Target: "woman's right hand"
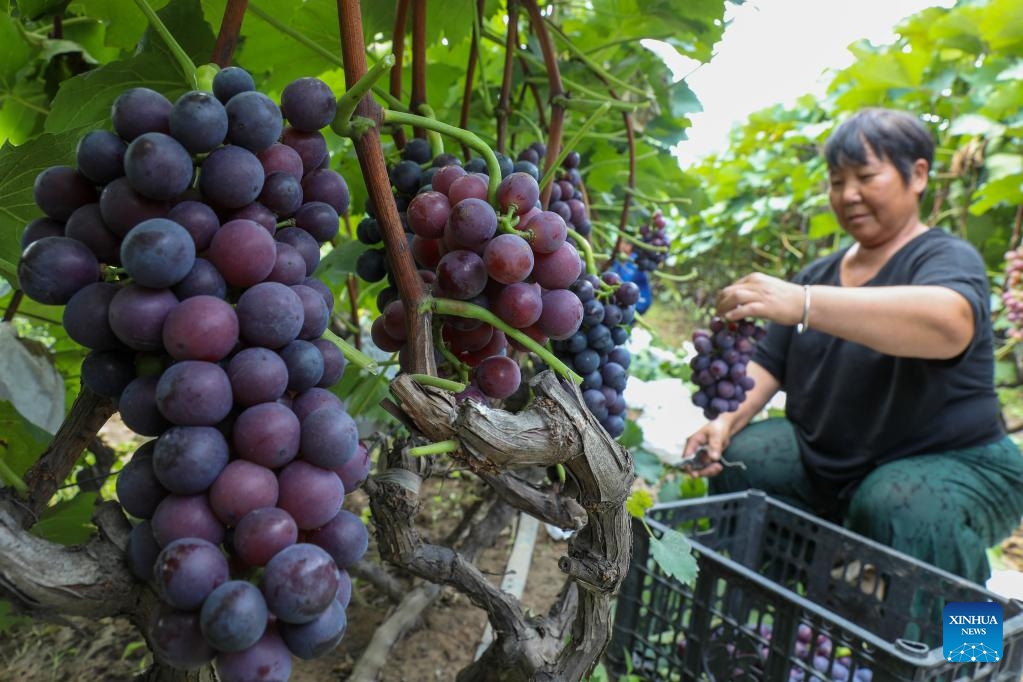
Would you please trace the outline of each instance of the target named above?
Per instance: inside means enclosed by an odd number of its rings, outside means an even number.
[[[698,477],[711,477],[720,473],[723,469],[720,460],[730,441],[730,427],[723,419],[718,418],[708,422],[688,438],[684,447],[683,458],[691,458],[702,446],[703,450],[699,460],[702,466],[698,468],[684,467],[690,475]]]

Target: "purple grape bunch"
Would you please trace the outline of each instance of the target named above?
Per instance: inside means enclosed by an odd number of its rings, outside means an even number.
[[[1006,318],[1010,325],[1007,335],[1018,341],[1023,341],[1023,245],[1014,251],[1010,251],[1005,254],[1005,277],[1002,298]]]
[[[434,296],[472,303],[487,309],[512,328],[517,329],[539,343],[567,338],[578,331],[583,315],[581,301],[568,289],[580,275],[584,265],[575,244],[568,239],[568,225],[559,214],[539,208],[538,170],[527,161],[509,162],[506,157],[499,157],[503,176],[493,206],[488,201],[489,176],[476,158],[464,165],[449,153],[433,158],[429,168],[422,170],[430,150],[413,140],[403,149],[403,159],[390,169],[391,182],[408,231],[409,246],[424,285],[430,288]],[[521,369],[512,352],[525,349],[493,326],[472,318],[440,316],[441,336],[455,361],[469,369],[470,383],[465,396],[502,401],[515,393],[521,385]],[[405,307],[391,283],[377,299],[381,313],[372,323],[371,336],[375,345],[386,352],[406,353]],[[374,257],[368,259],[372,268],[358,270],[361,277],[370,281],[390,276],[383,261],[377,269]],[[359,224],[368,242],[380,234],[372,215]],[[513,229],[501,229],[499,216],[512,215]],[[459,368],[442,363],[441,371],[455,375]]]
[[[123,509],[136,519],[125,554],[133,575],[152,584],[162,602],[149,627],[156,657],[185,670],[214,661],[222,680],[289,677],[293,656],[310,659],[330,651],[344,635],[351,582],[346,569],[368,549],[368,531],[360,518],[342,508],[345,494],[358,488],[369,474],[370,458],[341,400],[333,391],[347,364],[338,346],[324,337],[334,303],[333,292],[314,276],[322,245],[336,236],[350,197],[345,179],[333,169],[322,129],[333,121],[337,101],[327,84],[315,78],[299,78],[283,88],[280,105],[256,90],[250,73],[232,66],[214,76],[211,92],[194,90],[172,102],[155,90],[139,87],[123,92],[112,105],[110,130],[89,131],[78,143],[75,166],[53,166],[36,177],[33,197],[43,216],[26,226],[18,269],[19,288],[35,302],[64,306],[62,322],[70,338],[88,350],[80,371],[85,386],[115,400],[125,425],[148,438],[117,475],[116,492]]]
[[[690,361],[691,381],[697,389],[691,397],[693,404],[702,409],[706,419],[714,419],[724,412],[735,412],[755,385],[754,380],[745,372],[755,344],[766,334],[765,329],[754,321],[746,319],[730,322],[714,316],[707,329],[698,329],[691,335],[696,354]]]
[[[650,221],[642,226],[639,231],[639,238],[645,244],[655,248],[645,248],[641,245],[637,245],[634,249],[636,267],[641,271],[650,272],[657,270],[664,262],[668,254],[666,250],[669,244],[666,228],[666,221],[661,210],[656,210],[651,217]]]

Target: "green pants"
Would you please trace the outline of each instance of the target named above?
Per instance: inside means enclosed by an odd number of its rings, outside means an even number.
[[[746,467],[726,467],[723,472],[709,481],[711,495],[753,488],[762,490],[770,496],[839,523],[853,531],[982,585],[991,576],[986,551],[1010,535],[1020,525],[1023,514],[1023,455],[1009,436],[985,446],[910,457],[885,464],[870,472],[845,500],[813,484],[804,467],[792,424],[785,418],[773,418],[750,424],[733,438],[723,456],[729,461],[745,463]]]

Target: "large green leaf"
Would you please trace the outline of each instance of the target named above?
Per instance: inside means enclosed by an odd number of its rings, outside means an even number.
[[[86,16],[103,20],[107,27],[106,37],[109,45],[125,49],[134,49],[148,23],[146,18],[134,0],[76,0],[75,4],[81,8]],[[152,9],[159,10],[166,6],[170,0],[145,0]]]
[[[99,68],[65,81],[53,101],[51,113],[46,121],[45,130],[50,133],[58,133],[74,129],[82,131],[97,127],[109,127],[110,110],[115,99],[127,89],[135,87],[147,87],[162,93],[172,101],[191,88],[167,53],[150,52],[107,64]]]
[[[50,441],[51,437],[46,431],[30,422],[17,411],[12,403],[0,399],[0,460],[18,476],[22,476],[44,451]]]
[[[210,62],[216,38],[210,27],[204,20],[202,8],[199,0],[175,0],[160,11],[158,15],[175,40],[195,64],[200,65]],[[142,52],[154,52],[163,53],[168,61],[172,59],[170,48],[159,34],[149,27],[142,36],[139,46]]]
[[[32,533],[48,540],[66,545],[81,544],[87,541],[95,530],[91,520],[92,514],[98,495],[93,492],[80,492],[69,500],[61,501],[44,511],[39,521],[30,529]]]
[[[16,19],[5,15],[0,15],[0,92],[12,92],[18,79],[18,72],[29,64],[32,54],[32,48],[23,38]]]

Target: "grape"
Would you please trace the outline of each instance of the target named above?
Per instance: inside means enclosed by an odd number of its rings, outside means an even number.
[[[375,282],[383,280],[387,273],[387,268],[383,249],[368,249],[362,253],[358,257],[355,270],[357,275],[366,282]]]
[[[497,197],[499,207],[503,214],[513,208],[516,215],[521,215],[532,209],[539,199],[539,186],[534,175],[522,172],[514,172],[502,180],[498,188]]]
[[[283,347],[298,337],[304,322],[304,307],[301,299],[297,293],[287,286],[276,282],[263,282],[248,289],[240,296],[236,305],[236,313],[238,318],[241,338],[249,344],[275,349]]]
[[[107,130],[94,130],[85,134],[78,142],[76,150],[76,163],[79,173],[96,185],[104,185],[124,175],[123,159],[127,144],[117,135]]]
[[[210,593],[218,586],[228,580],[229,574],[227,560],[217,546],[203,539],[193,537],[175,540],[167,544],[158,556],[154,568],[155,584],[161,599],[170,606],[185,611],[197,610]]]
[[[289,146],[280,142],[275,142],[273,145],[259,153],[257,157],[263,166],[265,175],[269,175],[274,172],[286,172],[300,181],[305,172],[301,156],[296,150]]]
[[[582,264],[577,249],[570,243],[564,242],[557,250],[549,254],[536,254],[533,274],[536,282],[546,289],[567,289],[579,276],[583,270]]]
[[[292,624],[284,622],[280,623],[280,634],[291,653],[300,658],[308,660],[317,658],[331,651],[339,644],[347,629],[347,619],[344,606],[335,599],[318,617],[309,623],[299,624]]]
[[[227,114],[223,104],[215,95],[208,92],[196,90],[181,95],[171,109],[168,119],[170,133],[189,153],[196,154],[210,152],[224,141],[228,128]]]
[[[216,652],[206,641],[202,635],[199,623],[199,613],[177,610],[162,604],[153,614],[149,627],[149,643],[154,647],[154,656],[159,660],[175,668],[189,670],[208,664],[214,659]]]
[[[288,463],[298,454],[300,441],[300,424],[294,413],[287,406],[274,402],[256,404],[247,408],[240,413],[235,421],[232,436],[232,442],[238,456],[271,469],[276,469]]]
[[[226,103],[237,93],[255,90],[255,84],[251,75],[241,67],[229,66],[217,72],[212,81],[213,93],[221,103]]]
[[[113,103],[111,110],[111,119],[115,132],[122,138],[130,142],[139,136],[148,132],[169,133],[169,116],[173,105],[165,96],[151,89],[143,87],[134,87],[120,94]]]
[[[417,195],[411,200],[407,208],[407,216],[410,229],[418,236],[429,239],[436,239],[442,236],[451,211],[451,206],[446,195],[438,191],[431,190]]]
[[[331,205],[340,216],[348,211],[350,198],[350,192],[346,182],[341,174],[333,170],[324,168],[318,168],[307,173],[302,181],[302,189],[306,201],[321,201]]]
[[[322,377],[323,371],[323,355],[316,346],[306,340],[294,340],[279,351],[288,369],[288,389],[292,391],[303,391],[316,385]]]
[[[277,216],[268,208],[258,201],[254,201],[232,212],[227,216],[227,220],[246,219],[257,223],[261,226],[271,235],[275,235],[277,230]]]
[[[244,407],[266,402],[273,402],[282,396],[287,388],[288,374],[287,366],[276,352],[262,347],[250,347],[237,352],[228,362],[227,371],[235,403]]]
[[[215,665],[219,680],[223,682],[286,682],[291,675],[292,665],[291,654],[278,634],[269,627],[254,645],[242,651],[222,653],[217,656]]]
[[[542,309],[541,292],[539,285],[520,282],[502,288],[493,304],[493,312],[502,320],[516,329],[521,329],[533,325],[540,317]]]
[[[406,142],[405,146],[402,150],[402,158],[406,160],[410,160],[420,164],[424,164],[430,161],[432,156],[432,151],[428,140],[421,138],[412,138]]]
[[[133,355],[127,352],[119,351],[106,351],[94,350],[86,355],[81,366],[81,374],[82,382],[94,392],[103,396],[118,399],[126,386],[136,377]]]
[[[494,236],[497,226],[497,215],[492,206],[484,200],[473,198],[468,198],[452,206],[445,229],[445,236],[451,240],[456,247],[482,252],[484,245]]]
[[[285,126],[281,138],[281,142],[295,150],[301,158],[303,166],[303,175],[310,173],[319,168],[328,157],[328,151],[325,138],[319,131],[301,131],[291,126]]]
[[[343,404],[340,399],[333,393],[323,388],[314,387],[299,393],[294,397],[291,408],[298,418],[300,422],[307,416],[316,410],[325,407],[330,407],[343,409]]]
[[[205,295],[223,299],[227,294],[227,284],[216,268],[211,262],[204,258],[196,257],[191,270],[180,282],[172,287],[171,292],[181,301],[194,296]]]
[[[23,252],[18,265],[18,285],[27,297],[37,302],[50,305],[62,305],[68,302],[74,294],[87,285],[100,280],[99,262],[86,245],[67,237],[46,237],[30,244]]]
[[[263,187],[265,176],[262,165],[257,157],[250,151],[240,146],[226,145],[212,151],[203,161],[199,176],[199,187],[204,197],[216,207],[227,208],[240,208],[256,200]]]
[[[472,173],[455,179],[451,184],[448,190],[448,197],[450,202],[453,206],[461,202],[462,200],[471,198],[483,201],[486,201],[488,195],[489,181],[489,177],[484,173]]]
[[[323,548],[331,556],[338,568],[345,569],[361,559],[368,549],[369,535],[366,525],[362,521],[360,517],[342,508],[331,520],[321,527],[317,528],[306,533],[306,541]]]
[[[304,340],[319,338],[324,332],[328,326],[330,313],[321,295],[314,289],[303,284],[292,285],[292,290],[299,296],[303,307],[303,323],[297,338]]]
[[[63,311],[62,324],[72,340],[89,349],[108,350],[124,347],[111,328],[108,319],[109,304],[120,288],[115,284],[107,282],[96,282],[87,285],[74,294],[67,303]]]
[[[533,251],[538,254],[550,254],[559,250],[567,238],[567,225],[563,217],[552,211],[541,211],[527,222],[523,221],[521,228]]]
[[[339,232],[339,216],[334,207],[324,201],[313,201],[307,200],[294,214],[295,226],[306,231],[318,242],[327,242],[334,238]]]
[[[306,543],[298,543],[283,549],[266,564],[261,581],[261,588],[269,608],[281,622],[298,624],[307,623],[316,619],[334,601],[339,581],[336,567],[328,554],[318,546]]]
[[[311,341],[319,349],[324,360],[324,369],[323,374],[320,380],[317,384],[317,387],[328,388],[336,384],[342,377],[346,367],[347,361],[342,352],[335,343],[326,339],[318,338]]]
[[[335,471],[342,481],[347,494],[360,488],[367,479],[372,465],[372,461],[368,450],[365,445],[360,442],[357,448],[355,455]]]
[[[277,142],[283,129],[283,119],[279,106],[264,94],[253,90],[247,90],[234,95],[225,104],[228,121],[228,129],[226,139],[233,145],[237,145],[255,153],[261,152]]]
[[[172,425],[157,408],[155,395],[159,377],[155,375],[137,377],[127,384],[121,393],[118,403],[118,408],[122,420],[126,426],[139,435],[148,436],[157,436]]]
[[[460,166],[455,164],[440,167],[433,175],[430,182],[433,189],[446,196],[451,186],[455,180],[466,175],[465,169]]]
[[[191,495],[206,491],[218,477],[227,465],[229,457],[228,445],[222,434],[215,428],[203,426],[177,427],[166,430],[157,440],[153,454],[152,465],[155,476],[166,489],[177,495]]]
[[[453,250],[445,254],[441,259],[437,267],[437,284],[444,296],[460,300],[467,300],[473,298],[483,292],[487,282],[487,274],[486,267],[481,257],[472,251],[464,250]]]
[[[206,295],[199,295],[187,299],[172,308],[165,318],[162,331],[163,344],[169,355],[178,360],[202,360],[215,362],[226,357],[237,346],[239,330],[238,321],[233,307],[222,299]]]
[[[259,589],[247,581],[239,580],[229,580],[218,586],[210,593],[202,605],[200,613],[200,626],[203,636],[207,642],[220,652],[239,652],[253,646],[262,636],[266,628],[268,612],[266,603]]]
[[[483,251],[483,258],[487,272],[492,279],[504,284],[512,284],[523,281],[532,272],[534,265],[533,251],[526,240],[516,235],[508,234],[500,234],[489,241]]]
[[[42,217],[31,221],[26,227],[21,236],[20,245],[23,250],[30,244],[43,238],[48,237],[60,237],[65,236],[64,231],[64,224],[47,217]]]
[[[255,509],[243,516],[236,526],[233,539],[234,548],[239,558],[250,566],[262,566],[283,549],[296,543],[298,536],[298,529],[293,518],[284,510],[276,507],[268,506]]]
[[[259,202],[265,206],[278,216],[283,217],[288,217],[294,214],[301,206],[303,202],[303,190],[299,179],[289,173],[278,171],[265,175],[263,188],[258,198]]]
[[[157,200],[170,199],[180,194],[191,185],[194,172],[192,161],[188,151],[174,138],[161,132],[148,132],[137,137],[128,146],[124,156],[125,175],[133,188],[144,197]]]
[[[309,233],[299,227],[288,227],[277,232],[276,239],[294,246],[302,256],[306,263],[306,274],[311,275],[317,268],[320,258],[320,247],[315,238]]]
[[[196,255],[195,243],[187,230],[179,224],[165,218],[153,218],[141,222],[130,231],[121,244],[120,255],[126,272],[140,285],[154,289],[170,287],[181,281],[191,270]]]
[[[182,496],[170,494],[163,498],[156,507],[152,519],[153,534],[159,544],[164,547],[177,540],[204,540],[215,546],[220,544],[224,539],[225,529],[214,513],[205,494]]]
[[[541,299],[542,305],[541,313],[537,321],[537,325],[542,332],[551,339],[556,340],[566,339],[572,336],[579,330],[583,317],[583,305],[575,294],[566,289],[553,289],[544,294]]]
[[[276,252],[276,258],[274,267],[266,278],[266,281],[278,282],[289,286],[302,283],[306,277],[306,263],[297,249],[291,245],[277,240],[274,245]]]
[[[321,527],[336,516],[341,505],[345,492],[339,477],[332,471],[299,459],[288,464],[278,473],[279,493],[277,506],[288,512],[294,519],[299,529],[308,530]]]
[[[245,219],[235,219],[224,223],[212,238],[207,256],[229,285],[240,287],[251,287],[263,281],[272,271],[276,263],[276,250],[273,237],[258,223]]]
[[[156,390],[156,404],[163,415],[174,424],[192,426],[212,426],[224,419],[230,411],[232,403],[231,385],[226,373],[219,365],[209,362],[193,360],[179,361],[166,369],[159,379]]]
[[[174,205],[167,213],[165,217],[185,228],[191,236],[195,245],[195,252],[201,252],[207,249],[214,235],[220,226],[220,222],[215,212],[207,205],[199,201],[185,200]]]
[[[309,131],[318,130],[327,126],[333,121],[336,110],[336,100],[330,87],[319,78],[305,77],[293,81],[284,88],[281,94],[281,111],[292,127],[300,130]]]
[[[99,262],[115,265],[120,265],[120,238],[109,229],[103,221],[99,204],[95,202],[80,207],[74,211],[64,226],[63,235],[81,242],[88,246]]]
[[[129,535],[125,551],[126,559],[129,569],[135,577],[144,582],[148,582],[154,579],[153,571],[157,556],[160,552],[160,548],[153,535],[150,522],[144,519],[133,527]]]
[[[326,408],[314,410],[301,420],[300,452],[303,459],[308,462],[327,469],[335,469],[342,466],[355,454],[358,443],[358,429],[353,419],[342,408]]]
[[[476,383],[484,394],[491,398],[502,399],[511,396],[519,387],[521,380],[521,372],[515,361],[508,357],[495,355],[485,359],[476,367],[474,375]]]
[[[242,518],[255,509],[274,506],[277,502],[279,491],[276,475],[268,468],[243,459],[234,459],[222,470],[210,487],[208,495],[211,507],[219,520],[229,527],[236,526]]]
[[[151,519],[159,502],[169,494],[156,477],[152,464],[155,441],[150,441],[137,449],[118,474],[115,486],[118,500],[128,514],[141,519]]]
[[[1005,317],[1009,324],[1007,333],[1010,338],[1018,341],[1023,340],[1023,247],[1019,247],[1014,251],[1010,251],[1005,254],[1005,272],[1002,296],[1003,310]]]
[[[169,212],[166,202],[149,199],[141,195],[133,189],[126,177],[120,177],[107,184],[102,191],[99,198],[101,215],[106,226],[117,236],[124,237],[135,225],[147,219],[163,217]]]
[[[353,588],[349,572],[341,568],[338,572],[339,576],[339,588],[335,600],[340,604],[342,608],[347,608],[351,600]]]

